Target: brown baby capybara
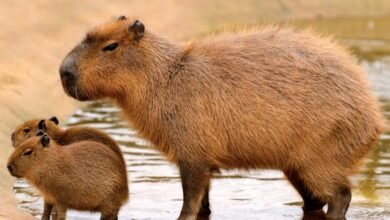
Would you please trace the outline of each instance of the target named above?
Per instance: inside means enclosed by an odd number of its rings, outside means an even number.
[[[94,141],[99,142],[110,148],[118,155],[116,159],[120,160],[124,167],[126,166],[123,156],[119,147],[115,141],[107,134],[97,129],[89,127],[81,126],[75,126],[64,129],[59,126],[59,122],[57,117],[52,117],[48,120],[40,119],[35,119],[27,121],[16,127],[16,128],[12,134],[12,143],[13,147],[17,147],[26,140],[34,136],[41,131],[46,133],[56,141],[56,143],[62,146],[66,146],[70,144],[82,141]],[[49,219],[52,208],[53,208],[51,204],[44,203],[44,210],[42,219]],[[123,174],[127,176],[126,172]]]
[[[31,137],[36,135],[37,132],[42,131],[46,133],[56,141],[60,145],[68,145],[77,142],[86,140],[99,142],[104,144],[112,149],[124,163],[123,155],[117,143],[107,134],[95,128],[83,126],[74,126],[64,129],[59,126],[59,120],[54,116],[49,119],[35,119],[26,121],[16,127],[13,133],[11,138],[13,147],[19,146],[22,142]]]
[[[140,21],[122,17],[99,26],[90,31],[84,40],[67,55],[60,68],[62,84],[67,94],[81,101],[109,98],[117,103],[123,110],[128,119],[141,136],[149,140],[174,163],[178,165],[181,176],[184,200],[179,219],[207,218],[210,214],[208,195],[212,174],[220,169],[248,169],[265,168],[282,170],[304,200],[303,211],[308,212],[321,209],[328,203],[327,218],[343,218],[350,203],[351,193],[348,177],[354,170],[359,161],[368,153],[384,128],[384,123],[377,100],[369,90],[363,71],[345,49],[328,39],[319,37],[309,32],[287,28],[269,27],[257,30],[221,34],[185,44],[175,43],[147,29]]]
[[[102,143],[91,141],[82,141],[63,147],[59,145],[47,135],[43,134],[42,136],[38,136],[32,137],[18,146],[9,158],[7,166],[11,174],[16,177],[23,177],[41,192],[45,201],[45,205],[55,205],[58,213],[65,213],[68,208],[72,209],[90,211],[97,211],[101,212],[101,219],[116,219],[120,208],[128,199],[128,186],[127,182],[126,169],[113,151]]]

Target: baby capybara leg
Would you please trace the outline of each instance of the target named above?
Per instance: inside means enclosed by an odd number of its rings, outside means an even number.
[[[328,209],[326,215],[327,219],[345,219],[345,215],[347,211],[352,197],[351,192],[349,186],[341,185],[337,190],[335,194],[330,200],[328,203]]]
[[[211,213],[209,201],[209,186],[208,186],[205,191],[201,202],[201,206],[197,216],[197,220],[208,220]]]
[[[179,162],[178,164],[180,172],[181,179],[183,192],[183,204],[181,212],[178,220],[196,220],[200,209],[203,197],[210,183],[211,173],[207,168],[202,165],[193,164],[185,162]]]
[[[284,171],[284,173],[287,178],[294,187],[298,192],[302,198],[304,203],[303,207],[302,208],[305,213],[314,211],[318,210],[322,210],[326,203],[315,196],[308,188],[296,170],[290,169],[292,170]]]
[[[51,213],[52,211],[53,205],[46,202],[44,204],[44,209],[43,214],[41,220],[50,220]]]

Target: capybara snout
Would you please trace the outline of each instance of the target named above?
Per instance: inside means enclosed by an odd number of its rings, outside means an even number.
[[[137,68],[143,66],[142,57],[148,56],[148,51],[139,50],[139,47],[142,43],[141,39],[145,36],[145,28],[142,22],[121,16],[113,21],[107,26],[101,26],[95,29],[86,35],[85,39],[70,52],[63,61],[60,67],[60,76],[64,90],[70,96],[81,101],[104,98],[122,94],[126,90],[133,84],[140,83],[145,83],[144,77],[142,73],[142,69]],[[123,66],[122,59],[125,59],[128,64],[135,66],[133,75],[123,74],[127,68]],[[99,32],[107,33],[103,36]],[[91,80],[94,81],[92,85]]]

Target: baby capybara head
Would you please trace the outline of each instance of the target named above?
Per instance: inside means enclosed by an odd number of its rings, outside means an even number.
[[[17,148],[15,150],[10,157],[7,164],[7,167],[11,175],[19,178],[21,177],[25,177],[32,169],[39,168],[40,164],[44,164],[45,160],[48,156],[49,152],[49,146],[51,145],[49,136],[45,134],[41,133],[36,136],[29,139],[24,142]]]
[[[40,131],[46,132],[50,136],[54,133],[59,129],[60,129],[58,126],[59,122],[57,118],[54,116],[47,120],[42,119],[36,119],[27,121],[16,127],[14,131],[11,136],[12,144],[13,147],[17,147],[21,144],[26,140],[34,136]]]
[[[94,28],[86,35],[85,39],[68,54],[63,61],[59,70],[62,84],[66,93],[72,97],[82,101],[88,100],[92,100],[109,97],[118,97],[124,90],[140,83],[142,76],[142,67],[144,64],[143,60],[146,55],[143,44],[148,35],[145,31],[144,25],[139,21],[122,16],[114,20]]]

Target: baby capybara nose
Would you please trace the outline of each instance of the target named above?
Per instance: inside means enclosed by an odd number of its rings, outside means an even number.
[[[7,166],[8,171],[12,174],[13,170],[13,167],[11,163],[10,162]]]
[[[15,139],[15,133],[14,131],[11,135],[11,140],[14,141]]]

